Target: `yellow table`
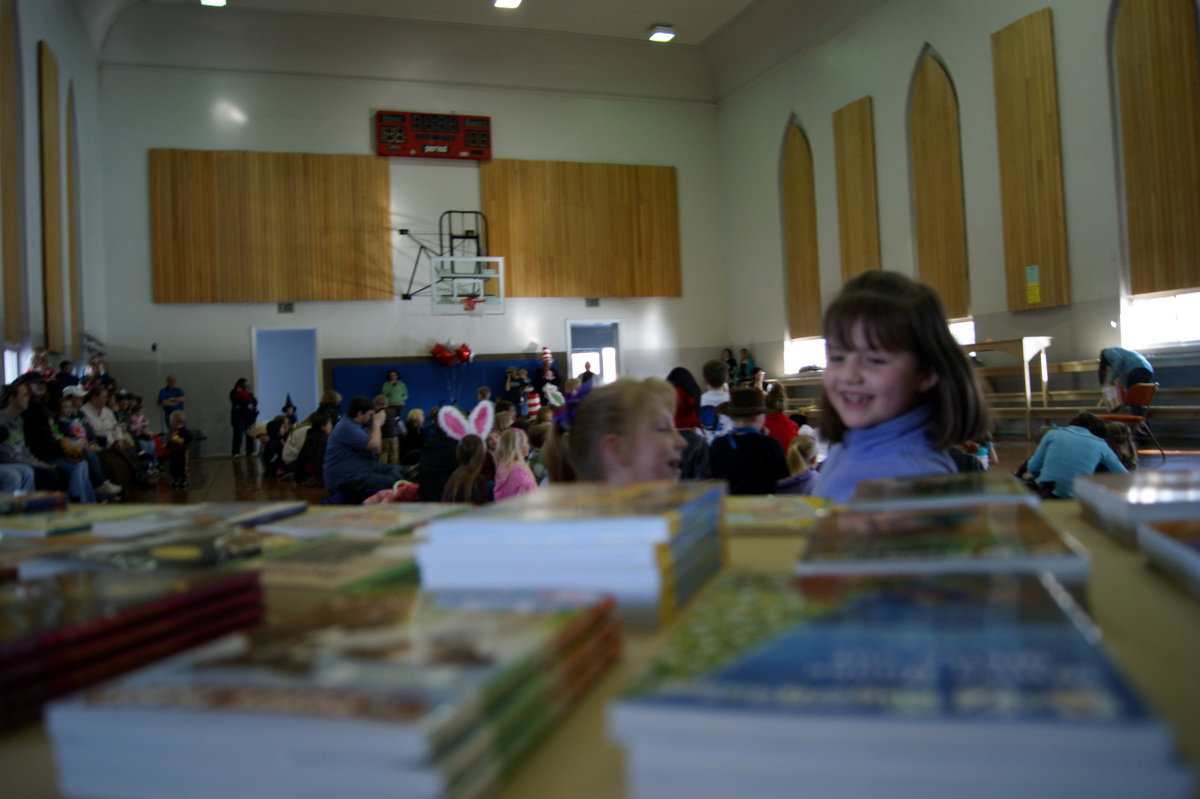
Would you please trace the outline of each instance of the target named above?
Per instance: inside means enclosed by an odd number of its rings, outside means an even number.
[[[1077,538],[1092,554],[1092,574],[1088,589],[1091,613],[1103,631],[1110,650],[1147,699],[1174,729],[1184,755],[1200,774],[1200,693],[1197,676],[1200,659],[1200,603],[1165,577],[1145,567],[1140,554],[1115,543],[1082,519],[1076,502],[1043,503],[1045,514],[1062,529]],[[511,779],[499,796],[508,799],[620,799],[627,795],[623,774],[623,751],[606,733],[605,711],[608,703],[656,652],[668,630],[628,633],[623,661],[607,675],[562,725],[558,727]],[[0,737],[0,795],[7,799],[53,799],[59,795],[55,789],[51,747],[41,727],[34,725]],[[779,573],[788,571],[803,542],[801,535],[732,538],[730,568]]]

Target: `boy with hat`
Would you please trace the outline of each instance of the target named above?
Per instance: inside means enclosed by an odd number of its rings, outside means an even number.
[[[730,434],[716,438],[710,446],[710,468],[712,478],[726,480],[730,487],[730,494],[738,495],[775,493],[777,482],[789,476],[790,472],[783,452],[777,440],[762,432],[766,411],[764,392],[752,386],[731,389],[729,401],[718,406],[716,410],[732,419],[733,427]]]

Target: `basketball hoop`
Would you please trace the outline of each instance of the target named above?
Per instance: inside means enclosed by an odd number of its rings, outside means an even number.
[[[472,312],[476,310],[476,305],[480,303],[485,303],[487,298],[479,297],[465,297],[458,300],[463,306],[465,312]]]

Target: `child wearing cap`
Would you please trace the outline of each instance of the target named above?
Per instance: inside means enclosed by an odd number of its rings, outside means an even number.
[[[737,495],[774,493],[778,482],[789,476],[790,472],[783,452],[777,440],[762,431],[767,410],[763,391],[753,387],[740,387],[730,390],[730,400],[716,408],[718,413],[730,417],[733,424],[731,432],[714,440],[710,446],[710,470],[713,478],[727,480],[731,494]]]

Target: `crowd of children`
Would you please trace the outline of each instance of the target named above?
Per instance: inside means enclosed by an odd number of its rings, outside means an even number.
[[[733,494],[805,493],[845,503],[862,480],[983,469],[999,462],[988,409],[972,364],[949,333],[940,299],[930,287],[892,271],[874,270],[848,280],[823,315],[828,362],[822,374],[819,431],[801,414],[788,414],[784,387],[768,380],[746,348],[735,359],[730,348],[702,366],[703,387],[685,367],[672,368],[666,379],[560,380],[547,347],[536,375],[512,366],[506,371],[503,395],[493,403],[490,387],[481,386],[469,418],[455,407],[404,410],[409,391],[393,369],[375,398],[353,398],[354,419],[341,419],[341,395],[327,390],[317,410],[298,424],[290,402],[267,424],[250,427],[247,413],[258,408],[243,379],[231,391],[235,458],[243,439],[257,439],[265,474],[307,484],[320,484],[344,501],[501,501],[533,491],[546,482],[604,481],[618,484],[653,480],[722,479]],[[173,486],[187,486],[187,453],[192,439],[183,411],[170,412],[170,429],[162,438],[152,434],[141,398],[117,388],[101,358],[91,363],[81,385],[58,386],[72,378],[66,362],[56,374],[42,357],[17,385],[5,388],[5,414],[0,414],[0,463],[36,465],[36,483],[66,487],[82,501],[118,494],[153,475],[161,458],[167,461]],[[1137,453],[1128,427],[1083,413],[1065,427],[1049,429],[1018,473],[1045,497],[1070,497],[1073,477],[1100,469],[1120,471],[1136,468]],[[341,436],[367,452],[350,454],[373,462],[371,486],[386,474],[390,488],[328,483],[331,438],[340,422],[362,427],[355,436]],[[1102,352],[1101,381],[1120,371],[1122,350]],[[1144,377],[1137,362],[1119,379]],[[15,466],[0,475],[7,482]]]

